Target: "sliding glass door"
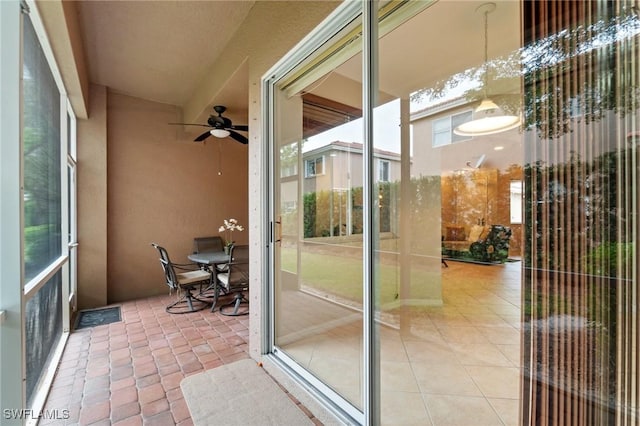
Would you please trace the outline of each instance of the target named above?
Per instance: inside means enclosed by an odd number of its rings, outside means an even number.
[[[378,43],[378,103],[373,112],[373,175],[374,210],[378,223],[374,230],[374,245],[376,327],[380,358],[377,374],[380,378],[379,403],[381,424],[490,425],[517,424],[519,404],[521,285],[521,226],[510,214],[511,182],[522,182],[522,136],[517,125],[485,129],[481,132],[463,132],[463,125],[482,118],[483,112],[475,109],[488,98],[501,108],[492,115],[506,117],[509,110],[518,113],[518,104],[522,97],[520,63],[511,59],[521,49],[520,6],[519,2],[497,2],[480,8],[481,3],[440,1],[410,15],[397,10],[396,26],[388,30],[381,22]]]
[[[637,424],[639,404],[638,318],[638,150],[640,114],[638,62],[640,23],[636,1],[555,2],[440,1],[428,2],[380,2],[362,19],[355,4],[346,5],[265,81],[270,129],[271,302],[272,314],[270,351],[345,416],[363,424]]]
[[[325,44],[326,50],[310,57],[295,71],[285,75],[274,84],[274,102],[277,112],[274,125],[273,178],[274,294],[275,311],[274,336],[275,351],[296,365],[304,376],[350,406],[362,410],[363,333],[362,292],[362,154],[363,138],[361,114],[362,86],[360,82],[345,75],[347,71],[361,74],[362,62],[359,43],[355,42],[343,50],[337,47],[354,36],[362,21],[356,14]]]

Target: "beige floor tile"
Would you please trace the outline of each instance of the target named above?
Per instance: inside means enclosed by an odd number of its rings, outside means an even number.
[[[443,340],[449,343],[488,343],[489,341],[487,337],[481,332],[479,327],[474,327],[470,326],[466,327],[454,326],[442,327],[440,330]]]
[[[455,352],[461,364],[468,366],[475,366],[479,365],[492,366],[503,366],[510,367],[514,365],[501,351],[496,345],[488,343],[451,343],[450,345]]]
[[[312,357],[314,348],[317,341],[314,337],[313,339],[306,339],[286,345],[280,348],[283,350],[290,356],[302,365],[308,367]]]
[[[360,407],[361,405],[361,367],[358,359],[348,360],[337,358],[320,358],[314,357],[310,364],[310,371],[319,378],[329,385],[337,392]]]
[[[429,320],[428,324],[415,323],[411,323],[405,328],[400,331],[400,335],[404,341],[413,340],[429,340],[435,337],[439,338],[440,336],[438,328],[433,324]]]
[[[434,325],[439,328],[457,326],[462,326],[460,327],[469,326],[473,326],[473,322],[472,322],[463,314],[458,312],[454,314],[440,315],[433,315],[430,317]]]
[[[315,357],[338,358],[349,360],[352,359],[358,359],[362,357],[362,350],[363,352],[360,336],[351,334],[351,336],[339,336],[327,335],[323,338],[319,338],[315,343],[313,355]]]
[[[497,314],[502,315],[519,315],[520,313],[520,309],[517,305],[511,304],[500,305],[502,304],[498,305],[494,305],[490,306],[491,310]]]
[[[512,362],[515,367],[521,367],[521,363],[520,344],[508,344],[506,345],[496,345],[501,352]]]
[[[518,398],[519,392],[519,388],[520,376],[518,368],[510,367],[480,366],[467,366],[466,369],[471,377],[480,389],[485,397],[490,398],[500,398],[511,399]]]
[[[405,342],[405,346],[410,362],[415,363],[424,363],[434,365],[446,363],[457,360],[455,353],[443,339],[434,339],[430,341],[409,341]]]
[[[509,324],[513,327],[518,330],[520,330],[522,325],[522,320],[519,314],[518,315],[502,314],[497,314],[500,316]]]
[[[456,305],[456,306],[460,313],[464,315],[468,320],[470,315],[490,315],[494,313],[488,306],[475,303],[475,299],[473,297],[469,297],[470,301],[464,304]]]
[[[482,394],[466,370],[460,365],[456,363],[443,363],[437,364],[413,363],[412,366],[415,376],[422,392],[426,394],[454,395],[475,396],[482,396]]]
[[[502,399],[488,398],[489,402],[498,414],[506,426],[516,426],[520,424],[519,419],[519,400],[515,399]]]
[[[464,314],[474,326],[489,327],[513,327],[500,316],[494,313],[472,313],[470,314]]]
[[[402,340],[398,338],[399,339],[382,339],[380,345],[380,356],[382,361],[405,362],[410,362]]]
[[[478,327],[478,329],[486,338],[490,342],[494,344],[512,344],[515,342],[519,342],[520,336],[520,332],[512,327]]]
[[[477,397],[455,396],[427,395],[425,397],[428,411],[435,426],[494,426],[503,424],[495,411],[485,398]]]
[[[422,396],[418,393],[396,392],[388,392],[384,390],[381,393],[381,425],[397,425],[408,426],[412,425],[419,426],[430,426],[432,423],[425,406]]]
[[[381,373],[381,387],[384,392],[410,392],[419,393],[420,391],[410,363],[406,362],[387,362],[383,361],[380,363]]]

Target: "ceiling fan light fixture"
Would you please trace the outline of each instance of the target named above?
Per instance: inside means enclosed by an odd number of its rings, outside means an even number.
[[[227,130],[223,129],[219,129],[215,128],[215,129],[210,130],[211,135],[215,137],[222,138],[228,137],[230,134],[231,133]]]

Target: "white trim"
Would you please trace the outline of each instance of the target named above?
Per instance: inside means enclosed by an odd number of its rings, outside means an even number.
[[[46,401],[57,370],[58,365],[62,357],[69,336],[69,332],[63,332],[55,349],[52,353],[48,361],[47,366],[33,392],[32,406],[28,408],[32,409],[32,415],[36,415],[44,410]],[[30,417],[25,421],[27,426],[37,425],[39,419],[36,417]],[[64,299],[63,301],[63,310],[64,308]]]
[[[374,257],[379,239],[376,207],[378,194],[374,192],[375,172],[374,155],[375,145],[374,110],[378,104],[377,99],[379,82],[378,27],[378,10],[379,4],[377,0],[371,0],[364,3],[363,18],[363,61],[362,68],[363,106],[362,110],[363,120],[363,194],[363,312],[363,411],[364,419],[363,424],[376,426],[380,424],[380,355],[375,322],[376,308],[375,304],[377,272],[377,265]]]
[[[358,423],[362,423],[364,418],[362,413],[327,386],[299,366],[275,346],[275,297],[274,286],[275,274],[274,270],[276,245],[273,240],[277,209],[273,194],[278,181],[276,171],[272,170],[275,160],[274,156],[278,154],[274,140],[275,101],[274,88],[275,84],[336,34],[345,24],[354,20],[361,14],[362,1],[346,1],[325,19],[321,25],[307,36],[263,77],[263,114],[264,120],[263,135],[267,148],[264,153],[265,171],[268,175],[266,190],[267,198],[265,205],[266,228],[268,245],[264,271],[265,276],[270,278],[262,301],[265,323],[261,330],[263,346],[262,351],[265,355],[273,358],[289,374],[299,379],[302,375],[313,383],[302,380],[308,390],[329,407],[334,414],[345,416],[341,413],[351,413]],[[306,170],[300,150],[299,155],[299,173],[304,174]],[[299,185],[300,191],[303,185]]]
[[[346,424],[353,424],[354,420],[362,425],[362,413],[356,409],[334,390],[302,367],[282,350],[274,347],[273,355],[267,355],[271,361],[277,364],[291,376],[297,383],[303,387],[310,393],[315,396],[318,401],[327,407],[333,415],[344,420]]]
[[[67,93],[63,81],[61,74],[58,67],[43,23],[40,17],[37,4],[35,0],[24,0],[30,10],[29,15],[32,24],[42,48],[42,51],[47,61],[55,82],[61,95],[66,97]],[[66,106],[61,109],[61,112],[66,110]]]
[[[22,215],[21,167],[22,157],[20,139],[22,121],[20,94],[22,71],[21,49],[22,31],[22,18],[21,5],[19,1],[6,0],[0,2],[0,91],[0,205],[0,310],[4,311],[3,321],[0,327],[0,408],[20,408],[25,406],[24,359],[24,308],[21,285],[23,272],[21,255]]]
[[[49,265],[42,271],[27,283],[24,288],[24,293],[25,303],[33,297],[37,291],[41,288],[68,262],[68,255],[62,255]]]

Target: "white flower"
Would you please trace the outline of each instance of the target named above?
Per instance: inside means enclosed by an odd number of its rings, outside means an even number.
[[[224,233],[225,245],[230,245],[234,243],[232,236],[233,231],[243,231],[244,227],[238,224],[237,220],[233,218],[223,220],[224,224],[218,228],[220,233]]]

